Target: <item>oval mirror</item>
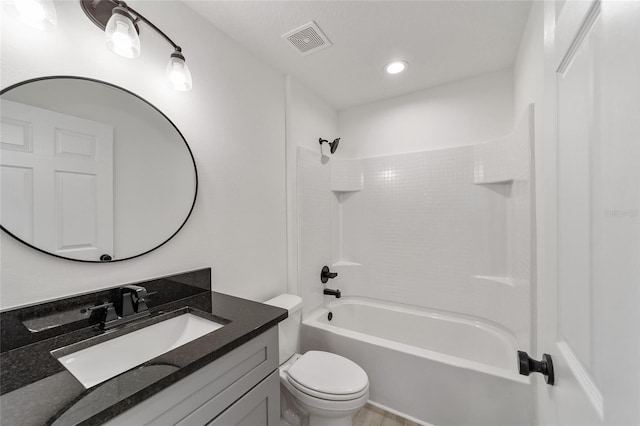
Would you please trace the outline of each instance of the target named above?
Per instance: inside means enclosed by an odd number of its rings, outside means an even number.
[[[85,262],[119,261],[139,256],[160,247],[170,239],[184,226],[194,206],[197,192],[197,173],[194,158],[186,141],[178,129],[162,112],[140,97],[115,85],[87,78],[73,77],[46,77],[18,83],[0,92],[0,223],[3,230],[20,241],[38,250],[58,257]]]

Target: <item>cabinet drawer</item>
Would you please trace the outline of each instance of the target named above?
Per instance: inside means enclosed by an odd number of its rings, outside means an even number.
[[[265,377],[278,368],[278,336],[277,327],[274,327],[190,375],[172,385],[108,422],[107,425],[144,425],[148,424],[159,425],[202,425],[214,418],[241,397]]]
[[[208,426],[276,426],[280,424],[280,384],[278,371],[276,370],[258,385],[207,425]]]

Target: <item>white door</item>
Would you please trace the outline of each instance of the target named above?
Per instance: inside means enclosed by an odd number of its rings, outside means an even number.
[[[19,103],[3,100],[1,105],[0,148],[0,200],[0,221],[5,228],[24,241],[50,253],[81,260],[99,260],[102,254],[113,255],[113,128],[108,125]]]
[[[537,176],[541,188],[538,242],[539,277],[538,323],[539,331],[537,358],[544,352],[551,354],[555,369],[555,386],[547,386],[539,376],[537,382],[539,424],[547,425],[640,425],[640,261],[640,1],[584,1],[548,2],[545,6],[545,30],[546,92],[542,176]]]

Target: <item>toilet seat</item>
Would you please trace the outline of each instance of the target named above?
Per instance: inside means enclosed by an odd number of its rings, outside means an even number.
[[[363,395],[355,399],[345,400],[339,401],[319,398],[310,395],[300,390],[292,385],[291,381],[285,369],[281,369],[280,372],[281,383],[292,395],[296,401],[304,407],[304,411],[315,414],[319,414],[323,416],[332,413],[336,414],[355,411],[361,408],[367,401],[369,397],[368,385]]]
[[[365,371],[355,363],[341,356],[331,353],[319,351],[309,351],[297,359],[287,371],[288,382],[299,391],[312,397],[330,401],[346,401],[360,398],[368,393],[368,378]]]

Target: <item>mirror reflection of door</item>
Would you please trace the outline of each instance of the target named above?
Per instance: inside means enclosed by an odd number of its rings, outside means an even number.
[[[23,241],[56,255],[84,260],[99,260],[102,254],[113,256],[113,126],[81,118],[6,100],[1,100],[2,122],[0,134],[0,162],[2,186],[0,205],[1,223]]]
[[[21,82],[0,91],[2,129],[0,147],[3,167],[0,182],[0,224],[3,231],[40,251],[68,259],[89,262],[100,262],[103,254],[110,255],[109,261],[121,261],[145,254],[163,245],[181,230],[194,208],[198,184],[195,160],[184,137],[170,119],[150,103],[131,92],[105,82],[79,77],[51,76]]]

